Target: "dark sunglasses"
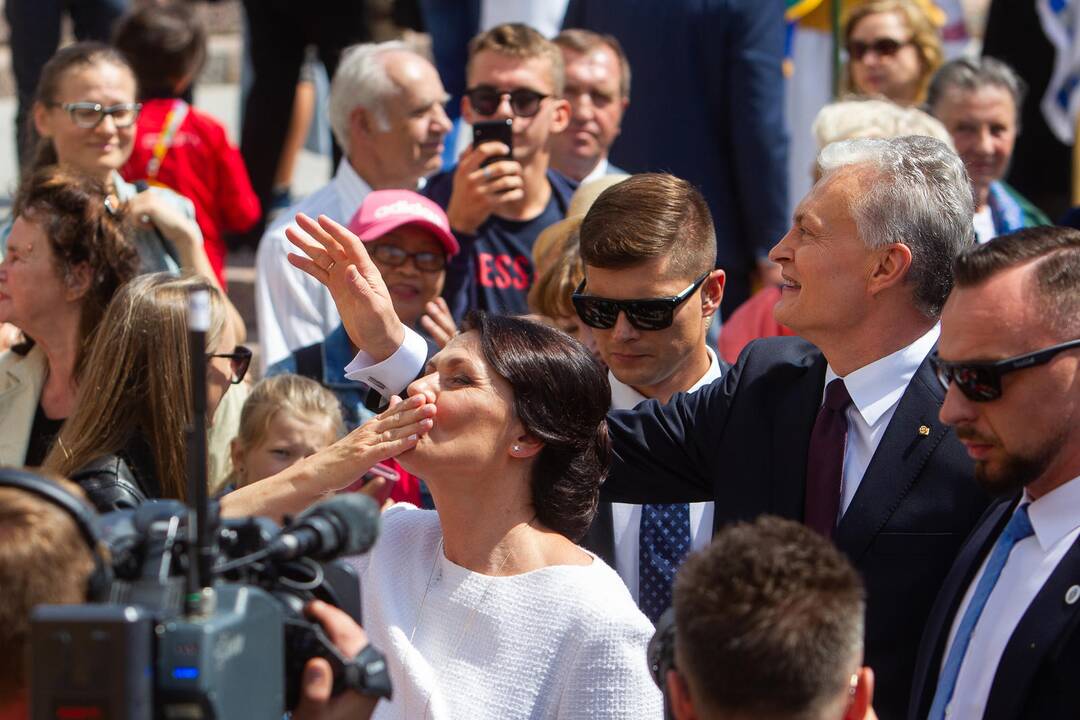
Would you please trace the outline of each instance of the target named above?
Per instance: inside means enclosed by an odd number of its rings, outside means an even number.
[[[936,351],[930,355],[930,361],[939,380],[946,389],[954,382],[969,400],[976,402],[985,402],[997,399],[1002,395],[1001,379],[1003,375],[1019,370],[1045,364],[1059,353],[1076,348],[1080,348],[1080,338],[1033,352],[994,362],[972,363],[943,361],[938,356]]]
[[[232,376],[231,380],[232,384],[238,384],[242,382],[250,366],[252,358],[252,351],[245,346],[237,345],[232,353],[208,353],[206,358],[227,358],[231,361]]]
[[[106,106],[97,103],[83,102],[65,103],[59,106],[69,113],[73,123],[81,128],[88,129],[97,127],[107,115],[112,117],[116,128],[126,128],[132,126],[136,121],[142,108],[140,103],[129,103]]]
[[[497,112],[503,97],[509,96],[511,110],[515,116],[526,118],[535,116],[539,111],[542,101],[549,96],[527,88],[520,88],[509,91],[501,91],[491,86],[484,85],[465,90],[465,95],[469,100],[475,112],[483,116],[492,116]]]
[[[436,272],[446,268],[446,258],[444,254],[428,252],[409,253],[399,247],[392,245],[376,245],[371,250],[372,259],[392,267],[398,267],[403,265],[410,257],[419,271]]]
[[[889,38],[881,38],[868,43],[854,40],[848,42],[847,49],[848,54],[851,59],[857,61],[861,61],[867,53],[873,52],[879,57],[889,57],[894,55],[907,45],[911,44],[912,40],[900,41]]]
[[[587,282],[583,279],[571,298],[579,318],[588,326],[598,329],[612,329],[615,325],[620,311],[624,313],[632,326],[639,330],[646,331],[662,330],[671,326],[675,310],[691,296],[709,276],[708,272],[701,276],[691,285],[677,295],[670,297],[627,300],[617,300],[582,294]]]

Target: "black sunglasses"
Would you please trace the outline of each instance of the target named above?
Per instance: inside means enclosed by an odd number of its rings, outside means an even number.
[[[936,351],[929,358],[939,380],[946,389],[954,382],[969,400],[976,402],[985,402],[997,399],[1002,395],[1001,379],[1003,375],[1019,370],[1045,364],[1060,352],[1080,347],[1080,338],[1033,352],[994,362],[972,363],[943,361],[939,358]]]
[[[103,120],[105,116],[112,116],[115,128],[126,128],[132,126],[136,121],[142,108],[140,103],[128,103],[106,106],[97,103],[85,102],[65,103],[59,106],[69,113],[73,123],[81,128],[88,129],[97,127]]]
[[[587,281],[583,279],[571,298],[579,318],[588,326],[599,329],[610,329],[615,326],[620,311],[624,313],[632,326],[639,330],[646,331],[662,330],[671,326],[675,310],[691,296],[712,273],[706,272],[691,285],[677,295],[671,297],[625,300],[617,300],[582,294]]]
[[[847,49],[848,54],[851,59],[857,61],[861,61],[867,53],[873,52],[879,57],[889,57],[895,55],[904,47],[912,43],[912,40],[900,41],[889,38],[881,38],[868,43],[854,40],[848,42]]]
[[[252,358],[252,351],[245,346],[237,345],[232,353],[208,353],[206,358],[228,358],[231,363],[232,373],[231,384],[240,384],[243,380],[250,366]]]
[[[402,266],[410,257],[419,271],[436,272],[446,268],[446,256],[441,253],[425,252],[409,253],[397,246],[385,244],[374,246],[371,250],[371,257],[377,261],[392,267]]]
[[[539,111],[542,101],[549,96],[527,88],[520,88],[509,91],[501,91],[491,86],[484,85],[465,90],[465,95],[469,100],[472,107],[480,116],[492,116],[497,112],[503,97],[509,96],[511,109],[515,116],[526,118],[535,116]]]

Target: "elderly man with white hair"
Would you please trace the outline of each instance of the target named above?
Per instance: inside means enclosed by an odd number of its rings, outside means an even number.
[[[432,63],[402,42],[355,45],[344,53],[331,84],[329,106],[331,127],[344,155],[331,182],[286,211],[267,230],[260,243],[256,263],[256,307],[262,368],[289,356],[292,351],[321,341],[341,323],[331,295],[323,286],[287,263],[286,256],[291,247],[284,233],[298,212],[317,218],[321,213],[340,223],[347,223],[370,191],[384,189],[416,189],[421,179],[440,170],[443,140],[451,126],[443,107],[449,98]]]

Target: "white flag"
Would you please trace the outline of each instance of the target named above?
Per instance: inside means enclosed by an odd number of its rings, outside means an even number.
[[[1040,106],[1048,126],[1057,138],[1066,145],[1074,144],[1077,114],[1080,109],[1080,31],[1080,0],[1036,0],[1036,7],[1044,32],[1056,51],[1054,69]]]

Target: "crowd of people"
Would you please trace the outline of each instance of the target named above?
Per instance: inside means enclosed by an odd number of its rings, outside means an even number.
[[[184,3],[151,3],[114,17],[111,42],[77,41],[39,63],[31,93],[19,82],[25,168],[10,217],[0,228],[0,507],[0,719],[28,717],[30,614],[34,605],[96,600],[92,516],[167,499],[189,501],[187,432],[197,418],[192,389],[205,387],[209,492],[224,517],[266,516],[281,522],[331,494],[363,492],[382,506],[382,534],[370,553],[346,559],[359,579],[363,618],[316,601],[307,610],[348,657],[371,645],[383,652],[394,689],[392,700],[332,692],[329,664],[310,661],[293,718],[768,718],[778,720],[1073,717],[1080,696],[1080,242],[1080,231],[1057,225],[1006,181],[1025,102],[1025,80],[995,57],[945,58],[938,26],[922,0],[851,2],[842,26],[845,95],[817,113],[812,187],[788,217],[783,4],[570,2],[560,25],[539,29],[486,10],[430,27],[436,59],[402,40],[346,46],[347,27],[327,30],[328,116],[340,158],[328,183],[275,216],[269,212],[288,134],[291,69],[275,85],[265,68],[299,64],[296,48],[269,58],[274,9],[247,2],[256,72],[239,150],[217,120],[192,105],[189,91],[206,56],[206,31]],[[257,352],[223,280],[230,238],[260,233],[255,261]],[[205,368],[190,367],[189,297],[208,297]],[[500,134],[447,150],[470,127]],[[272,120],[250,111],[261,104],[280,110]]]

